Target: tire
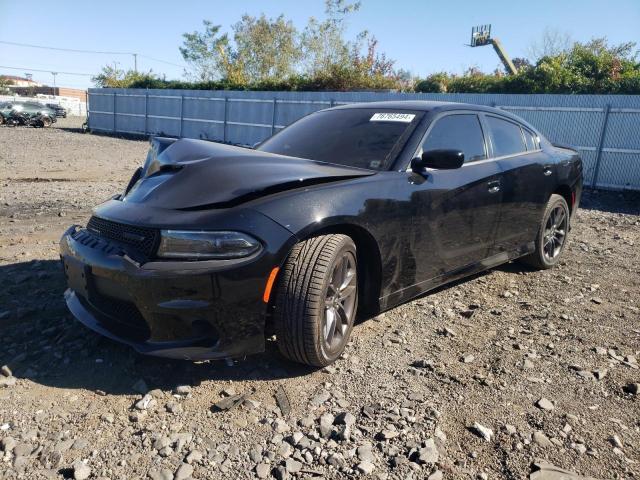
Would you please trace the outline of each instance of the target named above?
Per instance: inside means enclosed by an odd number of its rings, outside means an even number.
[[[53,123],[51,118],[44,116],[41,120],[42,127],[50,127],[52,124]]]
[[[284,266],[279,280],[275,306],[274,321],[277,340],[280,351],[287,358],[300,363],[319,367],[331,364],[342,354],[349,339],[357,312],[358,298],[357,261],[356,246],[350,237],[340,234],[333,234],[314,237],[299,243],[294,246]],[[334,283],[340,284],[334,288]]]
[[[535,240],[535,251],[519,260],[537,269],[549,269],[556,265],[559,261],[567,243],[569,230],[570,214],[569,208],[565,199],[561,195],[552,194],[546,206]]]

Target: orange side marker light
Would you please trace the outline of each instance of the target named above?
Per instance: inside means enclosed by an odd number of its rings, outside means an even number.
[[[279,272],[279,267],[274,267],[270,273],[267,281],[263,296],[263,302],[265,303],[269,303],[270,296],[273,285],[277,276],[278,270]]]

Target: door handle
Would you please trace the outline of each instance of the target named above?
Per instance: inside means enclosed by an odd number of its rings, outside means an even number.
[[[546,176],[550,176],[553,172],[551,166],[552,165],[545,165],[543,168],[543,174]]]
[[[496,193],[500,191],[500,182],[498,181],[490,181],[492,182],[488,182],[488,192],[491,193]]]

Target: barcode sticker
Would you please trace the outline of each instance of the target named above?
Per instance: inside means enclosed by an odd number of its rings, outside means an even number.
[[[416,114],[400,113],[376,113],[371,117],[370,121],[389,122],[395,122],[410,123],[414,118]]]

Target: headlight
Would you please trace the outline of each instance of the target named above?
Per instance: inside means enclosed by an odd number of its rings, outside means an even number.
[[[158,256],[166,258],[188,258],[201,260],[208,259],[229,259],[246,257],[258,251],[261,247],[260,242],[246,233],[227,231],[218,231],[214,232],[194,231],[161,230],[161,240],[158,250]]]

